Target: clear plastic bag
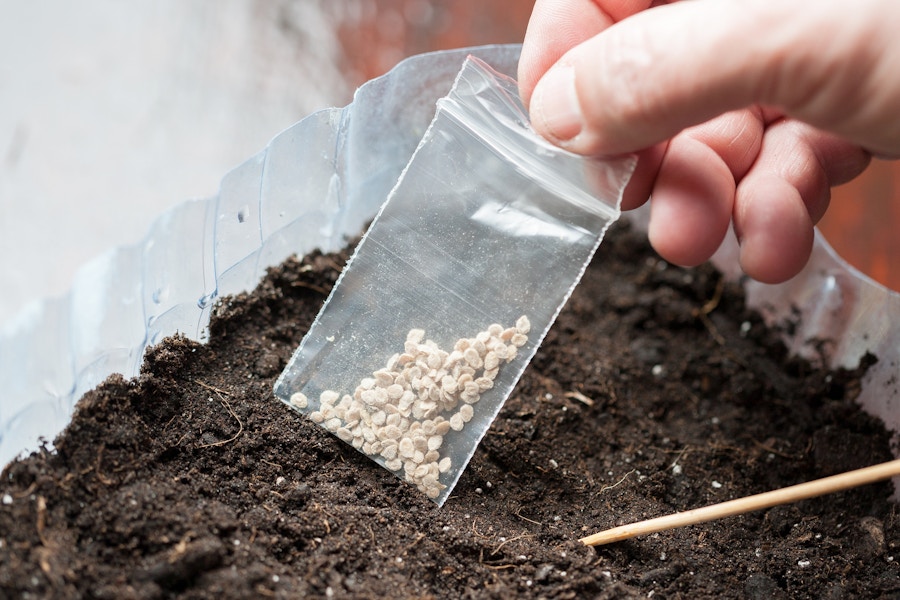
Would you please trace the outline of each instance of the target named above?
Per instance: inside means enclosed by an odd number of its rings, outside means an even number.
[[[530,130],[515,82],[470,56],[448,96],[439,100],[437,113],[407,167],[354,254],[310,330],[275,386],[277,396],[422,491],[440,505],[446,500],[471,457],[585,269],[609,225],[618,218],[621,195],[636,162],[630,157],[604,161],[588,160],[553,147]]]

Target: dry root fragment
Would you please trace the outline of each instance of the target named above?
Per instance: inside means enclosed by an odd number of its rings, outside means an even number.
[[[495,323],[471,338],[458,339],[451,352],[443,351],[433,340],[426,340],[424,329],[411,329],[406,336],[403,352],[392,355],[384,367],[362,379],[353,393],[342,395],[332,389],[321,392],[319,409],[308,414],[310,418],[369,456],[380,459],[388,470],[403,473],[407,481],[414,484],[431,499],[437,498],[446,487],[438,478],[452,469],[452,460],[439,454],[449,431],[461,431],[475,416],[475,406],[485,391],[492,389],[502,363],[509,363],[516,357],[518,348],[526,345],[531,324],[524,314],[513,327],[505,328]],[[307,397],[297,392],[290,399],[291,404],[302,410],[310,406]]]

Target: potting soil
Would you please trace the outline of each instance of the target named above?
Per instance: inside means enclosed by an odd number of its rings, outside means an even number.
[[[295,258],[272,270],[253,293],[223,299],[212,318],[208,345],[171,337],[148,352],[141,375],[133,381],[114,376],[81,399],[71,423],[48,449],[9,464],[0,481],[0,598],[511,598],[813,598],[900,597],[900,524],[890,482],[597,548],[584,547],[577,538],[606,528],[781,487],[892,459],[888,431],[853,403],[865,364],[854,372],[831,372],[787,356],[775,333],[745,307],[739,286],[725,282],[712,267],[683,270],[660,261],[639,234],[622,225],[614,228],[443,508],[319,426],[274,399],[271,386],[312,321],[345,262],[348,253]]]

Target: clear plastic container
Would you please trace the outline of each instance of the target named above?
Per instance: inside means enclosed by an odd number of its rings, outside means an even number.
[[[415,56],[397,65],[391,72],[362,86],[349,106],[316,112],[275,137],[270,145],[225,176],[217,197],[184,204],[158,218],[141,244],[109,251],[80,270],[70,294],[31,305],[0,331],[0,463],[4,464],[21,452],[36,448],[39,435],[49,441],[67,424],[77,398],[114,372],[135,376],[145,348],[176,332],[203,340],[212,303],[221,296],[252,289],[266,270],[294,253],[304,254],[315,248],[336,251],[371,220],[397,180],[432,119],[437,99],[447,94],[466,56],[472,53],[506,74],[514,75],[519,47],[513,45],[461,49]],[[787,341],[794,351],[815,358],[817,339],[834,340],[826,349],[832,366],[854,366],[867,351],[880,359],[866,374],[859,400],[865,409],[883,419],[890,429],[900,429],[900,332],[900,295],[879,285],[845,264],[818,235],[811,261],[803,273],[781,286],[746,282],[750,305],[759,308],[770,324],[797,323]],[[740,276],[732,240],[714,258],[715,265],[735,278]],[[624,215],[640,223],[645,216],[639,212]]]

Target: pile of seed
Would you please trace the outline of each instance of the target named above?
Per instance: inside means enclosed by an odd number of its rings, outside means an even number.
[[[449,353],[430,340],[425,340],[425,330],[410,329],[402,353],[394,354],[383,368],[362,379],[352,395],[329,390],[321,392],[318,409],[308,413],[311,419],[392,471],[404,473],[404,479],[435,500],[446,487],[438,478],[452,468],[451,458],[440,455],[445,436],[451,430],[458,432],[474,417],[474,408],[483,393],[491,388],[502,364],[511,362],[525,343],[531,326],[527,316],[521,316],[513,327],[506,328],[494,323],[474,337],[458,339]],[[290,403],[301,410],[308,409],[308,398],[300,392],[291,395]]]

